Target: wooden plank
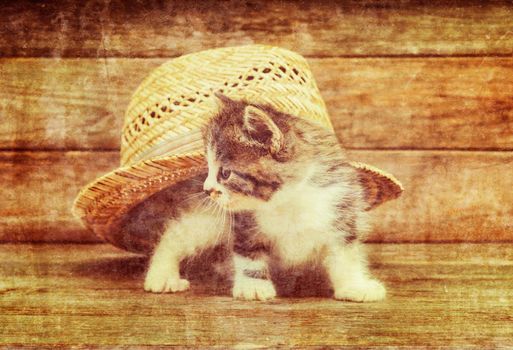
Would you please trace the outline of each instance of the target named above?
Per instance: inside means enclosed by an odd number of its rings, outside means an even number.
[[[402,197],[397,200],[387,203],[371,212],[375,230],[368,240],[381,242],[412,241],[511,241],[513,237],[513,207],[512,194],[508,189],[513,187],[513,156],[512,152],[408,151],[354,151],[349,154],[354,159],[372,164],[393,174],[403,183],[405,190]]]
[[[0,209],[0,241],[73,241],[77,242],[98,241],[93,235],[85,230],[72,216],[70,211],[74,198],[81,187],[104,173],[116,167],[119,155],[115,152],[86,153],[78,152],[0,152],[0,182],[2,186],[2,195]]]
[[[405,192],[399,199],[385,204],[370,213],[375,226],[369,237],[370,241],[398,242],[467,241],[472,242],[495,241],[512,241],[513,195],[508,189],[513,188],[513,152],[403,151],[350,151],[351,159],[369,163],[392,173],[404,184]],[[116,152],[1,152],[0,157],[0,177],[4,193],[0,207],[0,241],[95,241],[71,216],[70,209],[74,197],[82,186],[117,166],[118,157]]]
[[[310,63],[340,139],[346,147],[362,149],[513,149],[513,58],[442,58],[420,59],[411,58],[339,59],[311,59]],[[165,61],[160,59],[0,59],[0,117],[8,122],[0,123],[0,149],[118,149],[124,111],[134,90],[148,72]]]
[[[254,43],[262,43],[286,47],[309,56],[453,55],[507,55],[513,53],[513,37],[511,29],[512,5],[507,1],[482,2],[457,0],[449,2],[385,1],[337,2],[333,1],[299,2],[280,1],[250,2],[229,1],[221,3],[213,0],[193,2],[163,2],[155,1],[135,2],[98,0],[83,2],[79,5],[72,2],[32,2],[26,1],[4,2],[0,9],[4,21],[0,29],[0,56],[91,57],[170,57],[209,48]]]
[[[495,59],[483,58],[461,59],[364,59],[347,61],[338,59],[325,60],[312,64],[313,71],[319,82],[319,87],[328,107],[336,131],[342,143],[351,148],[441,149],[513,149],[513,59]]]
[[[0,125],[0,148],[42,149],[59,149],[118,148],[120,143],[120,132],[123,120],[124,111],[134,90],[151,68],[159,64],[155,62],[148,67],[140,61],[132,61],[112,59],[108,61],[100,60],[18,59],[15,60],[5,59],[0,61],[0,118],[4,121]]]
[[[0,345],[50,344],[71,345],[167,345],[239,347],[320,346],[324,347],[357,346],[366,348],[376,346],[405,346],[498,348],[513,343],[512,313],[513,281],[513,252],[509,244],[380,244],[367,246],[373,274],[386,283],[389,297],[383,302],[362,304],[336,301],[330,298],[329,284],[319,271],[297,271],[293,274],[274,276],[275,283],[284,285],[294,292],[272,302],[262,303],[233,301],[229,296],[230,282],[213,274],[201,274],[206,269],[211,270],[211,260],[196,261],[183,269],[191,282],[192,289],[184,293],[172,294],[152,294],[143,292],[142,285],[147,260],[104,245],[0,245],[0,270],[3,286],[0,290]]]

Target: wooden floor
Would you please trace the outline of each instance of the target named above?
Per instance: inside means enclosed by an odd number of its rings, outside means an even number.
[[[270,303],[232,301],[229,295],[229,283],[224,279],[212,276],[212,270],[202,266],[202,260],[189,263],[185,270],[192,283],[192,290],[184,293],[155,295],[143,292],[141,285],[146,259],[117,250],[107,245],[19,245],[5,244],[0,246],[0,345],[47,344],[100,346],[127,345],[176,345],[250,348],[260,346],[340,346],[344,345],[375,346],[471,346],[493,348],[513,345],[513,244],[384,244],[368,245],[373,271],[388,285],[389,297],[385,302],[362,304],[336,301],[329,298],[329,288],[318,274],[310,272],[302,276],[297,273],[279,273],[290,277],[279,286],[279,292],[286,296]]]

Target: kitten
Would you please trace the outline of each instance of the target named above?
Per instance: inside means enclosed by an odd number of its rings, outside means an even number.
[[[361,243],[366,224],[364,193],[355,171],[347,162],[335,136],[330,132],[311,122],[279,112],[268,106],[256,105],[219,96],[223,104],[221,111],[210,120],[203,133],[208,164],[208,175],[203,185],[204,192],[221,207],[233,214],[234,222],[232,227],[210,227],[216,220],[211,213],[201,213],[196,210],[182,210],[179,218],[171,221],[155,251],[145,282],[145,290],[155,292],[180,291],[188,288],[188,282],[179,276],[178,267],[180,260],[202,248],[220,243],[228,244],[233,252],[233,297],[248,300],[267,300],[276,297],[276,292],[269,273],[271,263],[286,267],[300,266],[316,261],[325,268],[331,281],[336,299],[359,301],[371,301],[384,299],[386,292],[382,284],[370,276]],[[214,233],[223,230],[224,234]]]

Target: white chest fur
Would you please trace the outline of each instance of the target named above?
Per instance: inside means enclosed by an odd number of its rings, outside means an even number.
[[[299,184],[290,185],[277,192],[262,208],[255,213],[257,222],[262,232],[272,243],[275,251],[284,263],[292,265],[303,263],[312,257],[327,245],[332,244],[336,237],[336,232],[333,232],[332,225],[337,216],[336,207],[336,202],[343,193],[343,187],[331,188],[323,188],[305,181]]]

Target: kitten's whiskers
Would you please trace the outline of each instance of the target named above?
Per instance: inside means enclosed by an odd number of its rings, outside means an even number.
[[[184,197],[183,200],[176,204],[182,204],[193,201],[201,199],[201,197],[205,196],[207,195],[203,192],[196,192],[198,193],[193,193]]]
[[[216,207],[215,215],[218,217],[215,227],[216,226],[218,227],[218,231],[216,234],[215,242],[214,245],[217,245],[222,237],[224,232],[225,232],[226,216],[226,212],[225,212],[224,208],[217,203],[215,203]]]

